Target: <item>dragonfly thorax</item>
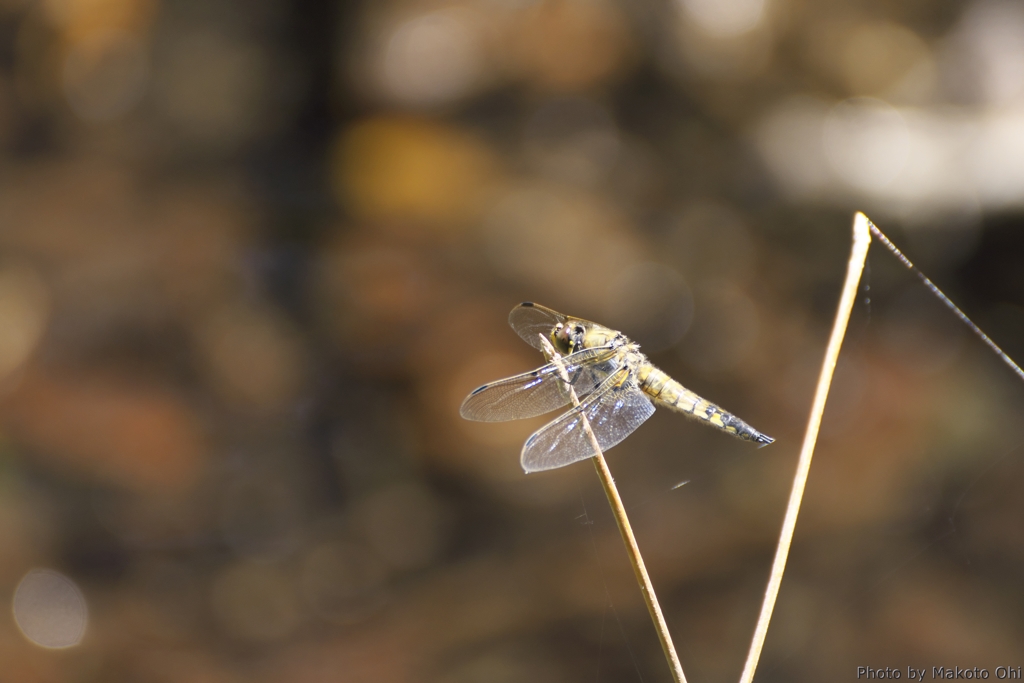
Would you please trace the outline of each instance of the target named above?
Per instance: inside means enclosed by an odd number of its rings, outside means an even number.
[[[618,348],[630,344],[629,340],[621,333],[599,325],[576,319],[570,319],[555,325],[549,337],[557,351],[564,356],[584,349],[602,347]]]

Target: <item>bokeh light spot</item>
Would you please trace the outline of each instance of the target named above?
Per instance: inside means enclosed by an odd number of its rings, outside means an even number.
[[[349,129],[340,139],[335,158],[335,187],[338,194],[359,217],[372,220],[407,220],[448,230],[461,225],[476,213],[493,174],[493,161],[487,148],[471,136],[446,127],[411,119],[382,119],[362,122]]]
[[[68,648],[79,644],[85,634],[88,618],[86,602],[83,593],[72,579],[56,571],[45,569],[33,569],[26,574],[18,584],[13,597],[13,614],[18,627],[29,640],[42,647],[54,649]]]
[[[849,90],[856,95],[880,95],[894,86],[912,70],[920,64],[929,62],[930,54],[927,46],[915,33],[900,25],[888,22],[862,24],[851,31],[842,52],[843,73]]]
[[[158,4],[157,0],[45,0],[41,3],[51,22],[60,28],[66,39],[71,43],[92,42],[113,36],[120,32],[136,33],[147,28],[154,18]]]
[[[760,23],[765,11],[765,0],[682,0],[682,4],[688,15],[702,30],[713,36],[726,37],[736,36],[752,30]]]
[[[1024,71],[1021,66],[1024,62],[1024,9],[1019,2],[1002,0],[972,2],[948,42],[949,53],[947,60],[951,72],[953,89],[970,99],[997,105],[1019,105],[1024,99]]]
[[[431,105],[451,101],[469,93],[480,78],[483,67],[481,50],[472,20],[468,13],[451,10],[433,12],[412,18],[399,25],[388,40],[382,67],[382,78],[385,89],[398,101],[413,104]]]
[[[756,128],[755,135],[758,147],[767,164],[784,190],[795,196],[813,195],[827,190],[831,173],[825,156],[822,130],[829,106],[814,97],[796,96],[779,103],[765,113]]]
[[[855,189],[867,192],[879,191],[889,185],[902,171],[909,157],[910,139],[907,123],[899,112],[887,103],[871,98],[855,98],[837,104],[825,119],[823,131],[825,150],[832,167],[843,180]]]
[[[49,294],[45,285],[35,271],[23,266],[10,266],[0,270],[0,379],[4,378],[23,364],[36,346],[45,328],[49,311]]]
[[[621,69],[630,41],[626,28],[628,24],[612,4],[591,0],[568,0],[561,2],[538,2],[524,12],[523,21],[515,23],[508,41],[509,59],[527,79],[547,89],[563,91],[578,91],[607,79]]]

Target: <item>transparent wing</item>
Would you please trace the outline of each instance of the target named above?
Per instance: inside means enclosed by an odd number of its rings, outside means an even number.
[[[554,364],[548,364],[536,370],[484,385],[473,391],[464,401],[460,409],[461,416],[471,420],[493,422],[528,418],[546,413],[569,404],[570,398],[566,385]],[[577,396],[581,399],[595,391],[618,366],[617,356],[610,354],[608,347],[596,347],[591,349],[585,349],[565,357],[562,361]]]
[[[509,316],[509,324],[521,338],[536,349],[543,351],[538,336],[542,335],[547,337],[555,326],[566,321],[567,316],[535,303],[525,302],[513,308]]]
[[[538,304],[529,302],[524,302],[513,309],[509,316],[509,324],[521,338],[536,349],[543,351],[538,335],[548,337],[554,327],[569,320],[578,321],[588,326],[597,326],[593,322],[578,318],[570,317]]]
[[[654,413],[655,407],[639,388],[625,367],[610,376],[577,407],[564,414],[535,433],[527,440],[522,451],[521,462],[526,473],[558,468],[594,456],[593,447],[583,425],[583,415],[587,419],[602,451],[615,446],[635,430]]]

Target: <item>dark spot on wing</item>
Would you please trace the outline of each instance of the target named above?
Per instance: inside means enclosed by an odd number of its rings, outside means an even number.
[[[522,307],[533,307],[535,303],[531,302],[524,302],[519,305]]]
[[[491,385],[485,384],[472,391],[470,395],[475,395],[481,392],[489,387]]]

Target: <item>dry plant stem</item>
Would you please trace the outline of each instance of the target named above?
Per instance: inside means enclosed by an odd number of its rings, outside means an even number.
[[[622,502],[605,459],[586,416],[581,413],[584,429],[590,441],[595,454],[593,461],[620,531],[644,599],[658,635],[665,656],[676,683],[686,683],[686,679],[672,641],[663,615]],[[580,405],[577,395],[569,382],[569,378],[559,355],[542,334],[541,341],[547,355],[556,366],[569,391],[572,404],[577,407]]]
[[[872,235],[888,248],[901,263],[909,270],[966,325],[1006,364],[1021,378],[1024,379],[1024,370],[1015,362],[957,306],[898,249],[874,224],[869,222],[869,227]]]
[[[761,653],[780,587],[788,556],[828,393],[834,371],[847,326],[857,294],[858,287],[870,243],[869,221],[865,215],[858,212],[854,218],[853,233],[853,245],[839,305],[820,374],[800,454],[796,472],[762,608],[740,682],[748,683],[752,681]]]
[[[601,451],[597,450],[597,455],[593,458],[594,464],[617,522],[643,596],[657,633],[665,656],[673,675],[673,679],[678,683],[687,683],[684,674],[651,582],[610,471]]]

